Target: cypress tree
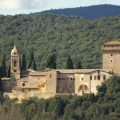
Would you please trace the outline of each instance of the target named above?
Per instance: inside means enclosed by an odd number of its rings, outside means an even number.
[[[9,64],[7,76],[10,78],[10,73],[11,71],[10,70],[11,68]]]
[[[24,53],[22,56],[22,57],[21,70],[24,70],[22,71],[26,70],[26,58]]]
[[[1,63],[1,77],[6,77],[6,64],[5,55],[3,55]]]
[[[80,61],[78,61],[76,65],[76,69],[82,69],[82,62]]]
[[[66,62],[65,63],[65,67],[64,65],[65,69],[74,69],[73,62],[73,61],[70,56],[68,56]]]
[[[49,68],[56,69],[56,55],[54,53],[53,55],[49,55],[45,63],[46,68]]]
[[[37,68],[35,60],[32,62],[31,68],[35,70],[37,70]]]
[[[32,63],[34,60],[34,54],[32,50],[30,53],[30,56],[28,68],[31,68],[32,64]]]
[[[2,87],[1,76],[1,66],[0,68],[0,91],[2,91]]]

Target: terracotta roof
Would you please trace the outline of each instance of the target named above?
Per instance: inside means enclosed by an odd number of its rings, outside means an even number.
[[[102,46],[102,50],[105,51],[120,51],[120,41],[109,41],[111,42],[104,43]]]

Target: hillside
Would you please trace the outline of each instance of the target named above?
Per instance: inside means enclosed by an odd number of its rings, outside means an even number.
[[[37,64],[39,70],[44,68],[44,62],[49,54],[54,53],[57,55],[57,64],[58,68],[62,68],[66,58],[66,54],[70,54],[76,64],[76,61],[81,60],[84,68],[96,68],[101,67],[102,63],[101,50],[101,46],[104,42],[112,40],[116,40],[120,38],[120,16],[103,18],[98,20],[91,21],[80,17],[68,17],[64,16],[47,14],[43,13],[38,13],[34,14],[27,15],[5,16],[0,16],[0,58],[3,54],[7,55],[7,61],[10,57],[10,53],[12,48],[15,43],[17,47],[20,53],[20,54],[25,53],[27,57],[28,58],[30,51],[31,50],[35,51],[34,52]]]
[[[83,7],[73,8],[62,9],[50,10],[44,12],[50,13],[62,15],[69,16],[79,16],[89,19],[96,19],[107,16],[113,16],[120,15],[120,6],[110,5],[98,5],[94,6]]]

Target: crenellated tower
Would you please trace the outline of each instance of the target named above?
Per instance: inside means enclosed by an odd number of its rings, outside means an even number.
[[[120,42],[118,41],[112,41],[108,42],[104,44],[103,44],[102,48],[103,56],[103,69],[109,69],[116,75],[120,75]]]
[[[20,62],[19,58],[20,60],[19,55],[16,47],[15,45],[11,52],[11,78],[14,78],[16,80],[20,79]]]

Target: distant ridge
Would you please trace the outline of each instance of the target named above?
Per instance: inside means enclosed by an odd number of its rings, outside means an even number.
[[[59,9],[53,10],[43,11],[49,13],[64,15],[69,16],[79,16],[89,19],[95,19],[108,16],[113,16],[120,15],[120,6],[110,5],[104,4],[106,5],[99,5],[84,7],[71,8],[63,9]]]

